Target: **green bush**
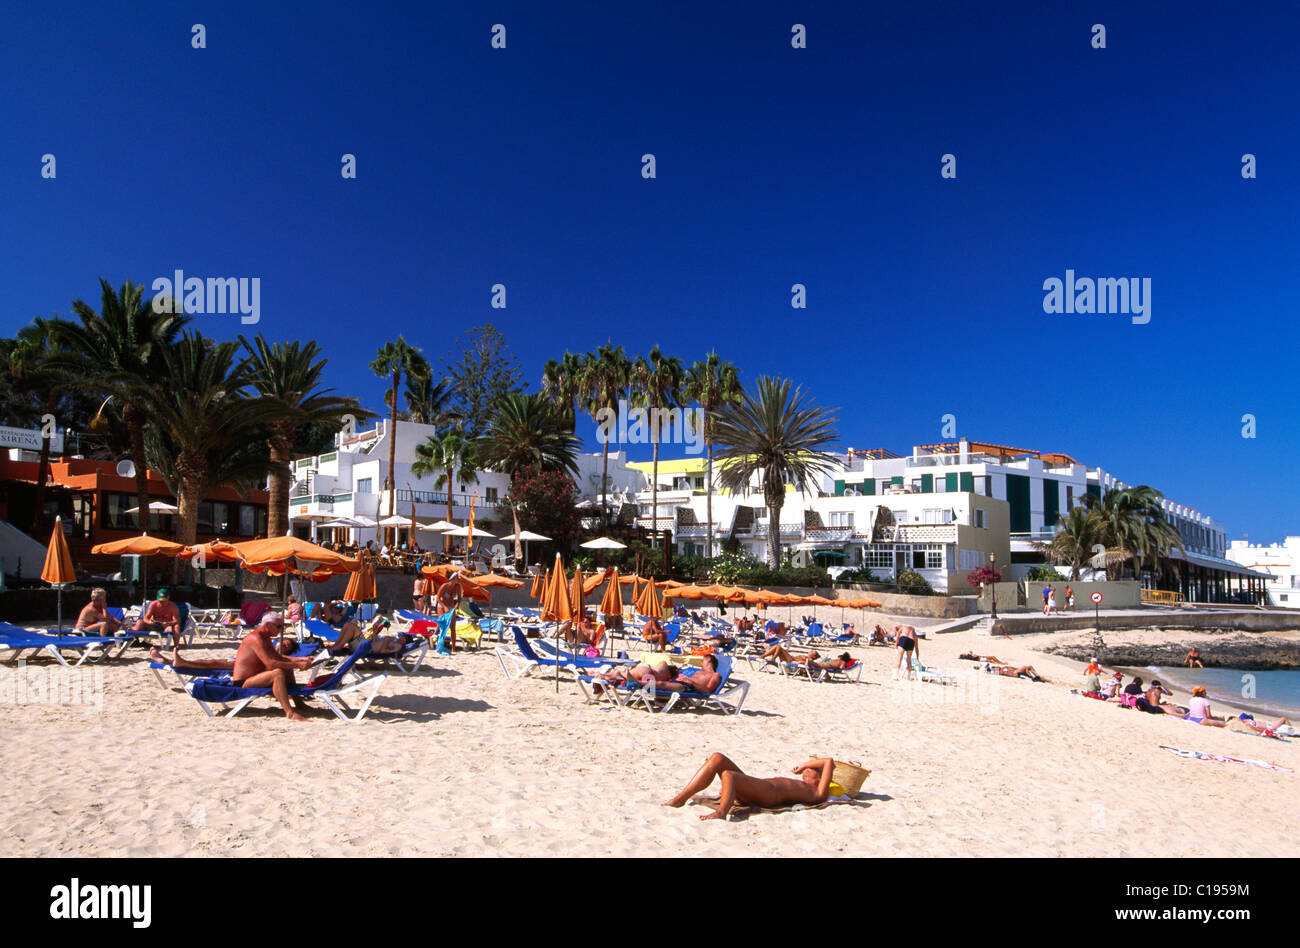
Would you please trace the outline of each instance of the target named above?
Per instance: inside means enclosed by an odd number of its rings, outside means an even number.
[[[1066,581],[1066,577],[1062,575],[1049,565],[1039,565],[1034,567],[1029,570],[1027,576],[1028,580],[1035,582],[1062,582]]]
[[[906,569],[899,572],[896,578],[896,584],[900,593],[915,595],[933,595],[933,589],[925,578],[915,571]]]
[[[864,567],[846,571],[839,574],[836,582],[855,583],[876,583],[878,581],[871,572],[870,568]]]

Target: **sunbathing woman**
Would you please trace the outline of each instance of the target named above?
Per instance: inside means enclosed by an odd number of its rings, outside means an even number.
[[[995,673],[1004,677],[1024,678],[1035,682],[1050,683],[1047,679],[1040,676],[1032,666],[1027,665],[1014,668],[1005,664],[997,666],[990,666],[986,669],[991,673]]]
[[[1257,722],[1252,714],[1242,713],[1235,718],[1228,719],[1231,727],[1238,728],[1244,727],[1257,734],[1267,737],[1295,736],[1296,731],[1287,717],[1282,717],[1270,724],[1262,724]]]
[[[727,757],[719,753],[713,753],[678,795],[661,804],[679,809],[694,796],[708,787],[716,777],[720,780],[721,790],[715,810],[700,817],[701,820],[726,818],[735,805],[749,805],[772,809],[797,804],[817,805],[827,801],[834,763],[830,758],[814,759],[794,767],[793,772],[799,779],[784,777],[758,778],[747,775]]]
[[[820,654],[815,650],[810,650],[807,654],[800,656],[795,656],[778,643],[768,648],[761,657],[766,660],[803,665],[810,668],[844,670],[852,661],[850,654],[845,652],[835,659],[819,662]]]
[[[1001,665],[1007,664],[993,656],[986,656],[978,655],[968,652],[958,656],[959,659]]]

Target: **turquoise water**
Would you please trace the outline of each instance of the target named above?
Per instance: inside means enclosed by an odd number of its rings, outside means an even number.
[[[1300,727],[1300,670],[1268,671],[1243,671],[1226,668],[1189,669],[1185,667],[1175,668],[1149,666],[1147,670],[1172,687],[1188,693],[1195,684],[1205,686],[1212,708],[1219,702],[1259,713],[1287,716]],[[1185,699],[1179,698],[1179,702],[1185,704]]]

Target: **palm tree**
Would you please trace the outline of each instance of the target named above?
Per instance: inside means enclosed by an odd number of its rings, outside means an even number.
[[[452,400],[455,395],[454,383],[448,379],[434,381],[431,371],[424,374],[408,375],[403,395],[406,404],[405,421],[439,427],[459,419],[452,408]]]
[[[215,342],[187,332],[177,344],[159,350],[160,367],[168,384],[138,389],[139,406],[158,430],[157,437],[174,452],[173,467],[179,511],[178,541],[188,545],[196,541],[198,508],[203,495],[212,482],[211,459],[224,453],[233,453],[264,437],[266,425],[278,419],[283,407],[270,398],[250,397],[245,392],[253,383],[253,369],[248,361],[235,361],[241,346],[235,342]]]
[[[567,423],[551,400],[541,393],[507,393],[497,402],[496,411],[476,449],[478,460],[484,466],[509,475],[512,481],[521,475],[546,471],[564,471],[572,474],[577,472],[577,455],[580,442],[567,428]],[[523,555],[517,504],[510,502],[515,536],[515,557],[520,561]]]
[[[650,412],[650,432],[653,446],[652,479],[652,543],[658,538],[657,474],[658,470],[662,412],[681,405],[681,387],[683,371],[680,359],[664,355],[657,344],[647,356],[638,358],[632,369],[633,385],[639,389],[641,399]]]
[[[599,347],[597,353],[587,355],[587,372],[590,394],[589,405],[594,419],[602,410],[617,414],[620,407],[619,401],[624,398],[631,380],[632,362],[626,355],[622,346],[607,344]],[[602,456],[601,509],[607,527],[609,522],[609,514],[607,504],[608,460],[609,451],[608,438],[602,438]]]
[[[576,432],[576,414],[575,403],[584,400],[584,395],[589,389],[587,382],[588,371],[586,361],[582,355],[566,351],[561,360],[548,360],[544,367],[541,386],[543,391],[556,407],[569,432]]]
[[[60,338],[61,319],[36,318],[33,323],[20,329],[14,339],[4,341],[3,362],[15,388],[33,394],[44,408],[43,414],[53,415],[59,405],[61,393],[67,387],[72,387],[72,380],[57,368],[57,359],[62,353]],[[44,528],[44,499],[50,464],[50,438],[43,436],[39,461],[33,518],[30,530],[32,535],[39,536]]]
[[[1090,495],[1087,501],[1090,509],[1096,512],[1102,526],[1105,542],[1124,554],[1123,559],[1132,559],[1134,566],[1134,579],[1140,579],[1144,564],[1149,559],[1159,568],[1170,549],[1183,549],[1181,537],[1168,521],[1160,504],[1161,492],[1147,485],[1134,487],[1115,487],[1108,489],[1099,500]]]
[[[145,302],[142,288],[128,281],[116,292],[108,281],[101,278],[100,313],[82,300],[75,300],[71,306],[81,323],[63,322],[58,330],[70,354],[57,360],[59,365],[79,375],[83,383],[119,400],[123,422],[127,428],[136,481],[138,516],[142,530],[147,524],[149,498],[144,430],[151,417],[143,406],[159,384],[175,385],[160,369],[163,355],[190,319],[175,308],[173,301],[160,298]]]
[[[388,516],[393,516],[396,489],[395,484],[395,449],[397,433],[398,394],[404,372],[408,377],[421,377],[430,374],[430,366],[418,348],[409,345],[400,334],[396,341],[385,343],[378,351],[369,368],[380,378],[391,378],[392,382],[388,403],[390,408],[390,422],[387,436],[389,452],[386,484],[388,492]]]
[[[435,488],[441,488],[445,485],[447,493],[447,521],[451,522],[453,502],[452,494],[454,482],[459,482],[463,488],[477,477],[476,466],[475,442],[457,428],[450,428],[441,434],[436,434],[415,447],[415,460],[411,466],[411,473],[417,476],[436,475]],[[451,538],[444,535],[445,550],[450,550]],[[452,478],[458,472],[458,477]]]
[[[269,344],[260,334],[251,343],[242,335],[238,338],[250,357],[253,389],[279,407],[279,417],[268,424],[266,442],[270,455],[268,482],[268,537],[283,536],[289,529],[288,515],[291,480],[289,468],[295,433],[307,425],[339,426],[345,415],[352,415],[357,421],[369,416],[356,399],[332,396],[332,389],[320,389],[320,385],[327,361],[314,341]]]
[[[1071,569],[1070,579],[1077,582],[1079,571],[1092,555],[1093,548],[1102,542],[1104,534],[1102,521],[1096,511],[1084,506],[1077,506],[1058,518],[1058,524],[1060,528],[1050,542],[1036,542],[1036,546],[1050,563],[1070,565]]]
[[[722,448],[718,455],[721,465],[719,483],[732,490],[744,489],[755,474],[761,477],[765,505],[769,513],[769,561],[774,568],[780,564],[780,512],[784,504],[787,482],[802,488],[811,480],[830,471],[837,459],[826,450],[836,442],[835,419],[830,410],[813,405],[806,394],[786,379],[763,376],[756,380],[753,390],[744,391],[738,404],[722,404],[718,412],[716,437]]]
[[[707,548],[706,557],[714,556],[712,502],[714,490],[714,441],[716,434],[716,418],[718,410],[724,405],[737,404],[743,390],[739,380],[739,370],[735,365],[720,358],[716,352],[710,352],[704,361],[695,361],[688,371],[684,388],[685,397],[698,403],[703,414],[703,433],[708,455],[706,484]]]

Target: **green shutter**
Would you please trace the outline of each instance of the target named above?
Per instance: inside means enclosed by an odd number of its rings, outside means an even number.
[[[944,475],[945,478],[946,492],[958,492],[958,475],[955,473],[948,473]]]
[[[836,480],[834,483],[834,490],[835,496],[843,496],[845,489],[845,481],[841,480]]]
[[[973,472],[960,472],[960,491],[966,493],[974,493],[974,487]]]
[[[921,488],[923,493],[934,493],[934,478],[932,474],[923,474],[921,478],[922,483]]]
[[[892,477],[890,483],[894,486],[901,486],[903,483],[903,476],[896,476]]]
[[[1086,489],[1086,493],[1097,500],[1101,500],[1102,495],[1100,486],[1098,484],[1088,483]]]
[[[876,492],[876,482],[874,478],[866,478],[863,483],[863,493],[866,495],[874,495]]]
[[[1010,533],[1028,533],[1031,528],[1030,499],[1030,479],[1026,476],[1021,475],[1007,474],[1007,499],[1010,509]]]
[[[1044,512],[1044,529],[1050,529],[1055,526],[1059,517],[1059,497],[1060,489],[1058,480],[1043,478]]]

